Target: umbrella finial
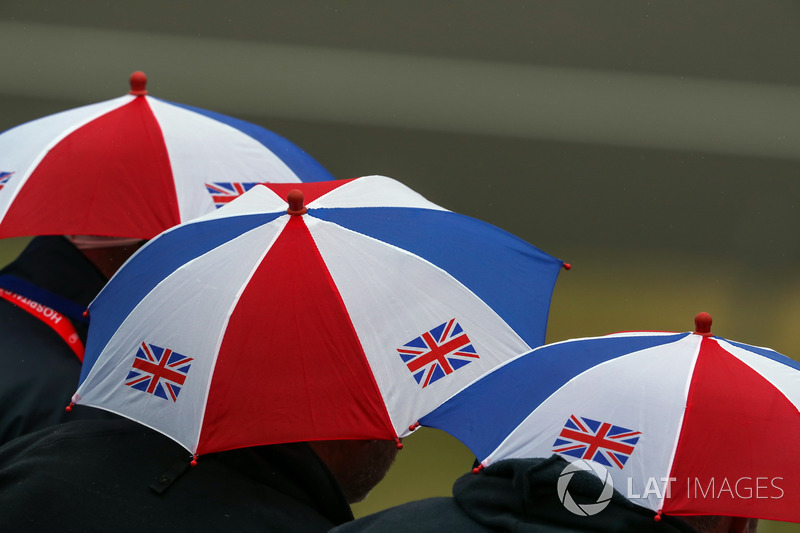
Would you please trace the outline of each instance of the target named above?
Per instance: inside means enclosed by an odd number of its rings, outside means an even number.
[[[144,72],[140,71],[135,71],[130,77],[130,85],[131,89],[128,94],[139,96],[142,96],[147,94],[146,86],[147,78]]]
[[[290,205],[286,212],[290,215],[302,215],[306,213],[307,209],[304,205],[304,195],[302,191],[294,189],[287,194],[287,203]]]
[[[695,316],[695,334],[706,336],[710,336],[712,335],[711,331],[712,319],[711,315],[705,312],[701,312]]]

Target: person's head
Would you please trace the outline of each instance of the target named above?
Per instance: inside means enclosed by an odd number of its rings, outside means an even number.
[[[388,471],[398,452],[397,442],[387,440],[331,440],[310,442],[311,447],[327,466],[338,482],[349,503],[355,503],[363,500],[372,489],[381,481]]]
[[[75,247],[79,249],[86,258],[95,265],[105,277],[110,279],[113,275],[131,255],[143,245],[146,241],[142,239],[132,238],[110,237],[87,235],[64,235]]]
[[[750,518],[722,516],[682,516],[681,519],[694,528],[700,533],[756,533],[758,526],[758,520]]]

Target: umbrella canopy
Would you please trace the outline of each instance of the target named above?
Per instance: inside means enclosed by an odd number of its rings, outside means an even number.
[[[257,125],[216,113],[158,99],[147,95],[145,74],[136,71],[131,77],[131,90],[128,95],[44,117],[21,125],[0,134],[0,238],[52,234],[77,234],[143,238],[148,239],[168,228],[206,213],[237,196],[257,182],[292,182],[332,180],[332,176],[318,163],[291,142]]]
[[[443,209],[389,177],[370,176],[330,182],[258,185],[220,210],[172,229],[151,240],[121,268],[89,307],[92,318],[81,381],[73,402],[112,410],[164,433],[198,454],[260,444],[331,439],[395,439],[409,433],[409,424],[480,375],[520,352],[543,343],[552,289],[563,263],[499,228]]]
[[[541,347],[512,360],[461,391],[420,421],[421,425],[443,429],[463,441],[486,466],[501,459],[543,457],[557,453],[570,460],[590,461],[609,472],[615,488],[636,504],[664,513],[678,515],[727,515],[800,522],[800,460],[794,449],[800,442],[800,364],[772,350],[734,342],[710,335],[710,315],[698,314],[696,332],[678,333],[638,332],[571,340]]]

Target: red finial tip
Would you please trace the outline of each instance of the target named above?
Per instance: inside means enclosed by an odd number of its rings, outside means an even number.
[[[479,464],[478,466],[473,468],[472,471],[473,474],[477,474],[482,470],[484,469],[484,465],[483,464]]]
[[[565,270],[570,270],[572,267],[570,263],[565,263],[564,262],[563,267]]]
[[[289,204],[289,208],[287,209],[287,213],[291,215],[301,215],[306,213],[307,209],[304,205],[304,195],[302,191],[294,189],[288,193],[287,198],[287,203]]]
[[[195,454],[192,456],[192,460],[190,461],[190,465],[194,467],[195,466],[197,465],[197,454]]]
[[[141,71],[135,71],[130,77],[130,85],[131,89],[128,94],[139,96],[142,96],[147,94],[146,86],[147,78],[145,74]]]
[[[420,423],[418,422],[416,422],[409,426],[409,430],[412,431],[416,430],[419,426],[420,428]]]
[[[395,438],[396,445],[397,449],[403,449],[403,445],[404,446],[400,439],[401,438]]]
[[[655,516],[654,517],[654,521],[659,522],[661,521],[662,517],[662,510],[658,510]]]
[[[89,317],[89,310],[87,309],[83,311],[82,316],[85,318]]]
[[[66,412],[71,412],[74,405],[73,401],[72,403],[71,401],[70,403],[65,409]]]
[[[710,336],[712,335],[711,331],[712,319],[711,315],[705,312],[701,312],[695,316],[695,334],[706,336]]]

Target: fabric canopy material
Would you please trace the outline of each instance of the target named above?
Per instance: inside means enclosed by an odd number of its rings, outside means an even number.
[[[372,176],[330,182],[259,185],[217,211],[168,231],[150,241],[120,269],[90,307],[91,324],[80,385],[73,402],[109,409],[159,430],[199,454],[258,444],[331,439],[394,439],[410,433],[409,425],[467,384],[509,358],[544,342],[550,299],[562,262],[499,228],[441,208],[391,178]]]
[[[684,333],[635,332],[565,341],[537,348],[501,366],[453,396],[419,421],[421,425],[445,430],[464,442],[485,466],[503,459],[546,457],[556,453],[572,461],[592,461],[596,470],[608,470],[615,488],[638,505],[673,515],[727,515],[800,522],[800,461],[793,450],[800,442],[800,364],[770,349],[747,345],[710,335],[711,317],[702,312],[697,318],[697,331]]]

